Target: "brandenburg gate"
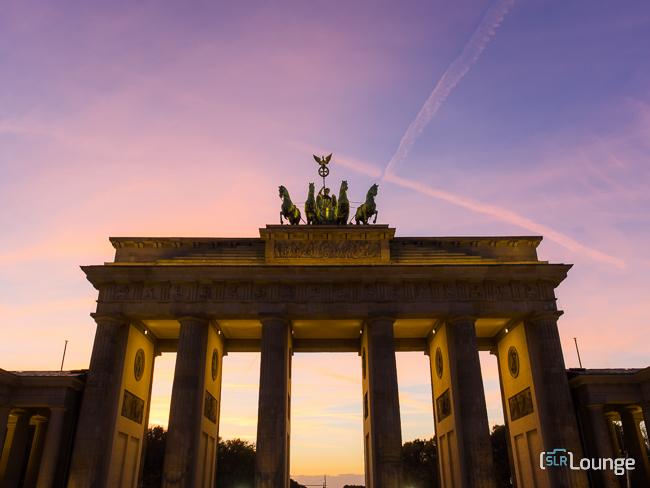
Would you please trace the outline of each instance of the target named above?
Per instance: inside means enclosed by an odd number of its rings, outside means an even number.
[[[285,488],[289,486],[292,355],[297,352],[356,352],[361,363],[365,468],[366,488],[394,488],[401,487],[401,432],[395,351],[416,351],[429,355],[441,484],[445,487],[495,487],[491,443],[478,351],[489,351],[497,357],[511,465],[519,487],[587,487],[586,474],[561,466],[539,470],[539,453],[563,447],[581,458],[582,449],[561,348],[554,290],[565,278],[570,266],[539,261],[536,250],[542,237],[395,237],[395,229],[385,225],[266,225],[256,238],[110,238],[116,251],[114,262],[82,268],[99,294],[94,318],[97,328],[69,474],[69,488],[135,487],[142,467],[155,358],[163,352],[177,352],[162,486],[210,488],[214,485],[221,400],[222,358],[238,352],[261,352],[255,484],[256,488]]]

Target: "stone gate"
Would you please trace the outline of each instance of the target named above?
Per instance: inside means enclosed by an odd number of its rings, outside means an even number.
[[[520,487],[588,487],[585,473],[564,467],[536,469],[540,453],[562,447],[580,456],[582,451],[558,333],[555,291],[571,267],[538,260],[536,249],[542,237],[395,237],[395,230],[385,225],[345,226],[268,226],[260,230],[260,238],[110,238],[116,250],[114,262],[82,268],[99,293],[95,318],[97,328],[69,475],[69,487],[135,487],[142,468],[155,357],[164,352],[177,352],[164,469],[164,487],[212,487],[214,482],[221,396],[222,356],[239,352],[261,352],[256,471],[256,488],[288,488],[291,435],[291,361],[294,352],[356,352],[361,362],[366,487],[391,488],[401,485],[401,433],[395,351],[420,351],[430,356],[435,428],[438,441],[441,482],[444,487],[494,487],[493,461],[478,351],[490,351],[498,360],[503,406],[514,474]]]

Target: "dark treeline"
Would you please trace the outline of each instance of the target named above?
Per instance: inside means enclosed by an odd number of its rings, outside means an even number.
[[[255,454],[255,444],[239,439],[225,440],[219,439],[216,481],[216,488],[254,488]],[[404,485],[414,488],[439,488],[437,445],[435,437],[427,440],[416,439],[405,443],[403,449]],[[161,488],[166,432],[160,425],[148,428],[146,451],[144,465],[143,488]],[[505,426],[493,426],[491,437],[498,488],[507,488],[511,486]],[[291,479],[290,488],[306,488]],[[343,488],[364,488],[356,485],[347,485]]]

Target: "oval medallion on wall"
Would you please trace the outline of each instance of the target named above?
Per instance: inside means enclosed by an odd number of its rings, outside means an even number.
[[[519,373],[519,360],[518,353],[515,347],[511,346],[508,351],[508,356],[507,354],[508,362],[508,368],[510,373],[513,378],[517,377]]]
[[[213,351],[211,366],[211,372],[213,381],[217,381],[216,380],[218,373],[218,352],[216,348]]]
[[[140,381],[143,375],[145,367],[145,354],[143,349],[139,349],[136,353],[135,357],[134,366],[134,373],[136,381]]]
[[[435,355],[435,367],[438,378],[442,378],[443,370],[443,359],[442,355],[441,350],[440,348],[437,348]]]

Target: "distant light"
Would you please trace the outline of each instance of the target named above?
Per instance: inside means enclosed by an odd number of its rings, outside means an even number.
[[[506,328],[505,331],[507,333],[510,331]]]
[[[145,336],[148,332],[146,329],[144,332]]]

